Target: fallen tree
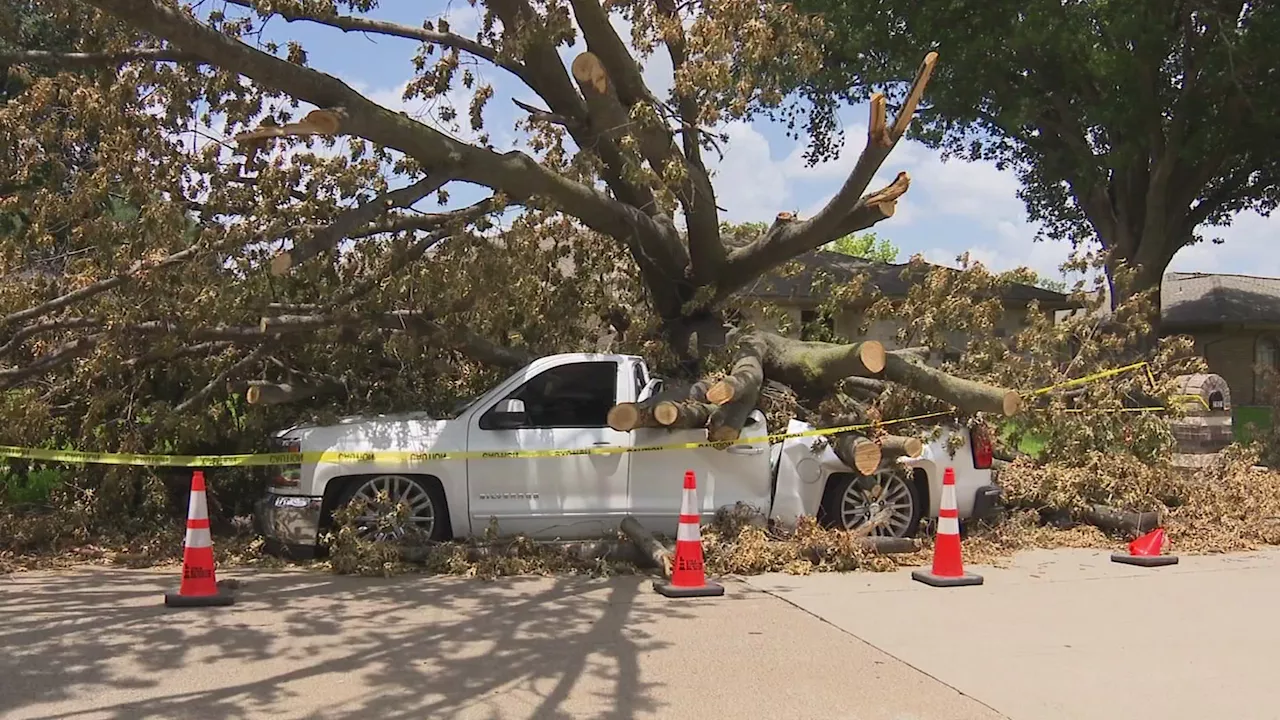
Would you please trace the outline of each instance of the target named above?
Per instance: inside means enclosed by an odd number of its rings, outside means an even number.
[[[1016,391],[961,378],[924,364],[928,349],[914,348],[886,351],[882,343],[872,340],[846,344],[794,340],[771,332],[743,332],[735,341],[734,361],[728,372],[718,379],[707,377],[687,386],[675,385],[634,403],[617,404],[609,411],[608,424],[619,432],[639,428],[706,429],[710,442],[737,441],[751,411],[761,407],[766,383],[773,394],[787,394],[795,397],[797,415],[816,419],[824,427],[866,425],[865,429],[836,434],[829,439],[832,450],[846,465],[868,475],[901,457],[919,457],[923,450],[921,438],[907,434],[891,434],[878,426],[885,421],[878,408],[878,398],[896,383],[953,405],[957,415],[969,416],[984,412],[1009,417],[1021,411],[1022,399]]]

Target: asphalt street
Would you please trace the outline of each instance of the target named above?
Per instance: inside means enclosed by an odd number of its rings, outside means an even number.
[[[582,718],[933,720],[1143,717],[1180,718],[1276,718],[1269,695],[1280,631],[1270,620],[1280,584],[1280,552],[1185,558],[1176,566],[1151,570],[1115,565],[1100,551],[1055,551],[1023,554],[1010,569],[980,568],[985,586],[940,590],[913,583],[907,573],[756,577],[727,580],[725,598],[677,601],[654,594],[649,578],[509,578],[493,581],[457,578],[351,578],[300,571],[229,571],[220,575],[245,581],[235,607],[193,610],[166,609],[161,594],[176,585],[176,572],[92,568],[0,576],[0,718],[459,718],[463,719]]]

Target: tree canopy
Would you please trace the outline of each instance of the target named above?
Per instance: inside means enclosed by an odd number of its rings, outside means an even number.
[[[949,156],[989,161],[1018,172],[1030,218],[1042,224],[1044,237],[1068,240],[1086,250],[1096,240],[1108,254],[1109,276],[1125,265],[1128,292],[1154,287],[1178,250],[1212,235],[1209,228],[1228,224],[1235,213],[1249,208],[1267,214],[1280,199],[1277,174],[1280,145],[1280,47],[1272,40],[1280,30],[1280,5],[1242,0],[1080,0],[839,1],[799,0],[796,7],[822,14],[833,30],[824,47],[825,63],[806,91],[815,103],[809,126],[820,131],[813,150],[815,159],[839,146],[825,134],[842,100],[862,100],[900,78],[914,63],[921,49],[936,49],[946,58],[926,96],[912,135]]]
[[[887,239],[879,238],[873,231],[841,237],[824,247],[824,249],[852,256],[859,257],[886,263],[893,263],[898,259],[899,249]]]

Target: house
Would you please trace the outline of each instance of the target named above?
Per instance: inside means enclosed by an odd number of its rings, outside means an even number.
[[[833,285],[848,283],[859,277],[866,277],[867,285],[876,287],[882,296],[891,300],[906,298],[912,283],[910,277],[903,277],[908,264],[890,264],[828,251],[817,250],[795,258],[791,264],[798,265],[796,273],[780,270],[766,275],[744,290],[744,297],[782,312],[790,321],[784,333],[794,337],[805,337],[820,319],[817,309],[829,295]],[[1079,306],[1064,294],[1028,285],[1016,284],[1006,288],[1002,298],[1007,310],[995,329],[996,336],[1010,336],[1017,333],[1027,322],[1028,305],[1034,300],[1039,302],[1040,311],[1050,315]],[[878,340],[891,350],[900,347],[895,336],[902,324],[892,320],[878,320],[870,323],[865,334],[859,332],[865,311],[872,300],[864,296],[846,305],[832,318],[827,318],[827,328],[846,338]],[[771,330],[778,331],[780,323],[760,313],[750,313],[750,320]],[[964,347],[967,339],[957,336],[948,343],[954,348]]]
[[[1161,332],[1167,335],[1182,334],[1194,337],[1196,352],[1206,359],[1210,372],[1221,376],[1228,384],[1236,423],[1257,422],[1264,427],[1269,425],[1270,411],[1263,393],[1268,373],[1280,370],[1280,278],[1255,277],[1243,275],[1171,272],[1164,275],[1161,288]]]

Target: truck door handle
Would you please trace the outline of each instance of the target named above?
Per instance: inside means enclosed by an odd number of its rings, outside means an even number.
[[[605,441],[598,441],[591,444],[594,446],[611,446],[612,443]]]
[[[764,449],[743,445],[736,445],[727,448],[727,452],[738,455],[757,455],[762,453]]]

